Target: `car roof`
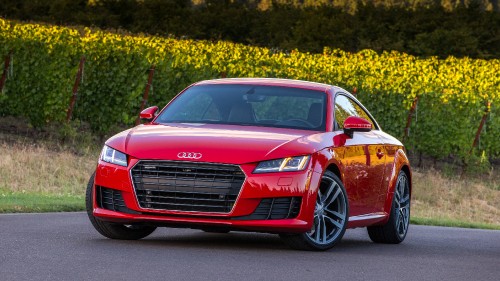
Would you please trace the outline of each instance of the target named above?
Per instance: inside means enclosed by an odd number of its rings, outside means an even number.
[[[222,79],[217,79],[200,81],[194,85],[217,85],[230,84],[251,85],[272,86],[276,86],[297,88],[320,91],[325,92],[333,86],[331,85],[321,83],[290,79],[270,78],[226,78]]]

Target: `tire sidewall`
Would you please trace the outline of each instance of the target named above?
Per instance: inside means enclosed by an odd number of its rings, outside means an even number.
[[[392,206],[390,222],[391,222],[393,228],[397,238],[401,243],[405,238],[408,232],[410,224],[409,223],[403,236],[400,236],[398,230],[397,220],[396,219],[398,215],[398,213],[396,201],[396,197],[395,195],[397,186],[401,177],[404,177],[408,183],[408,177],[405,172],[401,170],[398,175],[398,179],[395,186],[393,195]],[[409,200],[408,219],[409,220],[411,216],[411,200]]]
[[[89,217],[94,218],[93,214],[94,200],[93,192],[94,188],[94,182],[95,174],[94,172],[91,176],[87,185],[86,192],[85,200],[86,206],[86,210]]]

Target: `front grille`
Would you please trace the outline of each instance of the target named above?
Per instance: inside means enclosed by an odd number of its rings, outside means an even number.
[[[121,191],[100,186],[96,185],[96,199],[98,207],[105,209],[119,212],[130,213],[137,213],[127,208],[123,199]]]
[[[221,213],[229,213],[232,209],[246,177],[239,167],[240,166],[206,163],[200,163],[169,161],[139,161],[131,171],[132,179],[140,208],[164,210],[189,211]]]
[[[276,198],[268,198],[262,199],[260,203],[252,214],[245,216],[234,218],[240,220],[261,220],[284,219],[288,219],[295,218],[299,214],[301,202],[301,197],[278,197]]]

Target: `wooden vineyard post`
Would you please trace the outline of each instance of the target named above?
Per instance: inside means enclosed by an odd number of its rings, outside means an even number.
[[[72,95],[69,106],[67,111],[67,115],[66,120],[68,122],[71,120],[72,114],[76,101],[76,99],[80,82],[82,80],[84,64],[85,64],[85,58],[86,57],[82,56],[80,61],[78,70],[76,76],[74,85],[72,91]]]
[[[471,148],[469,152],[470,155],[476,146],[477,147],[483,127],[491,108],[491,104],[490,100],[485,102],[486,108],[481,120],[477,131]]]
[[[4,68],[3,73],[0,80],[0,93],[3,92],[3,91],[7,77],[9,71],[11,60],[12,55],[12,51],[10,51],[8,55],[5,57]]]
[[[418,96],[416,96],[408,113],[406,125],[404,131],[403,142],[405,142],[409,135],[409,131],[413,115],[414,115],[418,102]]]
[[[484,123],[485,125],[486,120],[491,108],[491,104],[490,100],[485,102],[486,108],[482,117],[477,131],[476,132],[474,140],[468,154],[471,156],[474,149],[474,148],[478,146],[481,133],[483,129]],[[467,162],[464,157],[463,161],[462,172],[460,176],[462,180],[466,174],[467,169],[469,164]]]
[[[147,103],[148,98],[154,75],[155,69],[155,65],[152,65],[150,69],[149,70],[148,80],[146,86],[141,104],[139,113],[143,111]],[[135,125],[139,125],[140,123],[140,117],[138,116],[136,120]]]

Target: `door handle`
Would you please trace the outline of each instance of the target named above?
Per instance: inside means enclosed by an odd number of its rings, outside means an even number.
[[[376,155],[380,160],[384,155],[384,154],[380,149],[376,154]]]

